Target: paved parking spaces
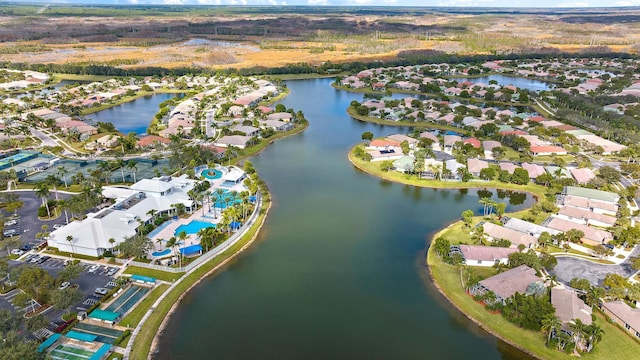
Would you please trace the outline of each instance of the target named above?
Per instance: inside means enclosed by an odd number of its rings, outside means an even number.
[[[32,299],[29,300],[25,306],[21,306],[14,303],[15,299],[22,291],[18,289],[10,291],[5,297],[4,295],[4,300],[8,301],[16,312],[20,313],[24,313],[40,307],[39,303]]]

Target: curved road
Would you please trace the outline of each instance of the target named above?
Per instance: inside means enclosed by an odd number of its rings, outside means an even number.
[[[630,263],[629,258],[636,256],[640,253],[640,246],[636,246],[630,257],[618,266],[613,264],[609,265],[597,263],[584,259],[567,256],[563,256],[557,257],[558,264],[550,273],[557,276],[558,280],[563,283],[568,284],[572,278],[584,278],[590,281],[591,285],[600,285],[608,273],[615,273],[628,278],[636,272],[632,267]]]

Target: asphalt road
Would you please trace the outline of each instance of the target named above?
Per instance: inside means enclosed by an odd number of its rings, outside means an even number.
[[[557,276],[558,280],[563,283],[568,284],[574,278],[585,278],[593,285],[601,285],[607,274],[612,273],[616,273],[624,277],[628,277],[635,273],[635,271],[630,264],[628,260],[619,265],[609,265],[596,263],[588,260],[578,258],[561,256],[563,257],[557,257],[558,263],[556,267],[550,273]],[[631,257],[637,256],[640,252],[640,247],[636,247]]]

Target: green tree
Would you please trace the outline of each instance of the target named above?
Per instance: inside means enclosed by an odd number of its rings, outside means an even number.
[[[83,296],[79,289],[74,287],[69,287],[65,289],[57,289],[51,292],[51,301],[54,307],[61,310],[65,310],[68,312],[71,307],[83,299]]]
[[[474,214],[472,210],[468,209],[464,211],[463,211],[461,215],[463,220],[466,227],[469,228],[471,227],[472,221]]]
[[[540,330],[546,335],[546,342],[547,346],[548,346],[553,335],[557,333],[561,328],[562,324],[560,320],[554,315],[550,315],[546,317],[541,321],[541,326]]]
[[[144,235],[137,234],[127,238],[117,246],[121,254],[126,257],[145,258],[148,253],[153,247],[153,242]]]
[[[373,133],[369,131],[365,131],[367,132],[362,133],[361,138],[363,141],[367,141],[367,142],[372,140],[374,135],[373,134]]]
[[[68,281],[72,281],[78,278],[83,271],[83,266],[79,263],[72,263],[61,269],[58,273],[58,279],[62,282]]]
[[[590,289],[592,287],[591,286],[590,282],[586,279],[582,278],[576,278],[578,277],[571,279],[569,285],[573,288],[586,291]]]
[[[446,239],[442,237],[438,237],[438,238],[434,240],[434,244],[433,244],[435,252],[442,258],[445,259],[449,257],[450,249],[450,242]]]
[[[49,323],[49,321],[45,316],[41,315],[37,315],[30,318],[26,319],[25,324],[26,329],[31,332],[34,332],[40,329],[47,327]]]
[[[32,298],[39,302],[38,303],[43,304],[48,302],[50,292],[56,287],[55,280],[48,272],[41,268],[29,266],[21,270],[17,282],[17,286]]]

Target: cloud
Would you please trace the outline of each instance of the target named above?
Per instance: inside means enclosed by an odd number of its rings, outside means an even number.
[[[564,8],[571,7],[590,7],[590,4],[586,2],[579,1],[576,1],[572,2],[563,2],[556,5],[556,7]]]
[[[329,4],[328,0],[308,0],[307,3],[309,5],[315,6],[320,5],[329,5]]]

